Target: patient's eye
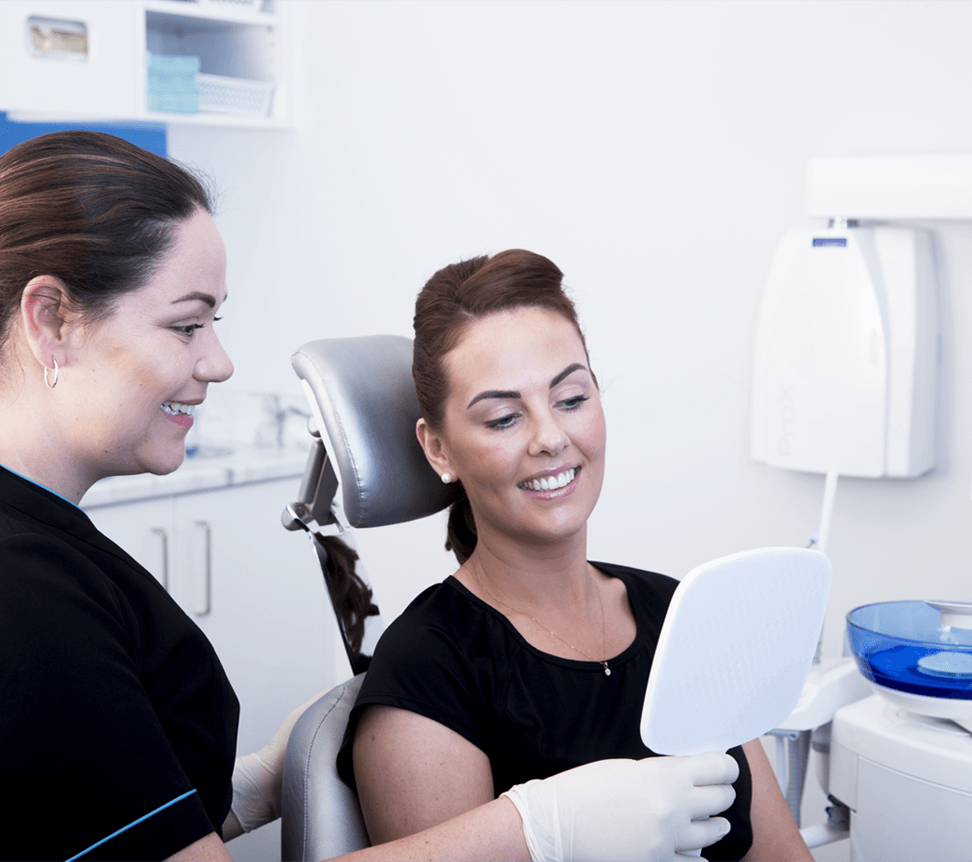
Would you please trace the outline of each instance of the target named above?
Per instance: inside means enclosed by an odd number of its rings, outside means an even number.
[[[493,429],[503,429],[513,427],[520,415],[516,413],[512,413],[486,422],[486,426]]]
[[[580,407],[583,403],[589,400],[590,396],[584,395],[578,395],[562,400],[558,405],[569,411],[571,410],[575,410]]]

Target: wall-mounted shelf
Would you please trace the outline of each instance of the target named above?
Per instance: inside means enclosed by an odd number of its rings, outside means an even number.
[[[285,127],[289,125],[289,50],[286,44],[286,7],[282,0],[36,0],[3,0],[0,4],[0,108],[13,120],[147,121],[156,123],[242,127]],[[197,111],[186,113],[149,110],[147,53],[165,56],[198,57],[200,75],[208,76],[209,96]]]

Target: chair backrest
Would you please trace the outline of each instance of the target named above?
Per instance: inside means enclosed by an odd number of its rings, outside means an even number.
[[[420,412],[411,374],[412,340],[397,335],[317,340],[301,346],[292,357],[292,365],[301,380],[321,437],[313,444],[301,486],[300,499],[286,508],[283,521],[288,528],[338,536],[353,548],[353,528],[395,524],[435,514],[447,505],[448,490],[428,463],[415,435],[415,428]],[[297,722],[290,738],[285,761],[282,813],[282,860],[326,859],[369,845],[355,794],[337,777],[336,758],[363,675],[359,674],[314,703]],[[346,626],[347,609],[334,598],[343,589],[331,580],[323,543],[314,538],[354,674],[364,665],[365,650],[354,648]],[[368,587],[363,561],[355,572]]]
[[[351,710],[364,677],[360,674],[333,689],[310,706],[295,724],[288,743],[283,774],[281,844],[283,862],[317,862],[370,846],[357,797],[338,775],[336,760]]]
[[[445,507],[449,491],[426,460],[414,430],[421,415],[411,373],[412,341],[402,336],[378,335],[359,337],[317,340],[303,345],[293,354],[292,365],[303,383],[313,414],[323,427],[329,459],[340,481],[343,514],[350,527],[374,527],[399,523],[431,515]]]

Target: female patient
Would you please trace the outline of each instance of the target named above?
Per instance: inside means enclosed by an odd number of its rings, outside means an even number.
[[[603,758],[650,756],[639,737],[640,713],[657,637],[677,581],[667,577],[614,564],[588,562],[585,526],[601,492],[607,436],[598,387],[572,303],[562,291],[560,270],[546,258],[526,251],[514,250],[445,267],[427,283],[416,303],[413,372],[422,413],[416,432],[432,467],[454,488],[447,543],[461,564],[454,576],[422,593],[382,637],[357,702],[339,762],[347,782],[356,784],[372,840],[386,840],[424,828],[495,797],[513,784]],[[725,813],[733,829],[704,853],[707,858],[811,859],[757,739],[730,753],[740,764],[736,801]]]

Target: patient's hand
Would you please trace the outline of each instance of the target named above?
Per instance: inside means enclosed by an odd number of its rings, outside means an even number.
[[[456,732],[429,718],[393,707],[374,705],[366,708],[356,729],[353,752],[354,771],[365,824],[373,845],[417,833],[494,799],[491,767],[488,758],[482,751]]]
[[[587,764],[545,779],[530,781],[513,788],[506,794],[521,813],[528,847],[534,862],[610,860],[614,862],[669,862],[715,842],[729,831],[729,821],[714,816],[729,807],[736,796],[731,784],[738,776],[738,764],[727,754],[712,753],[693,757],[656,757],[639,760],[614,759]]]

